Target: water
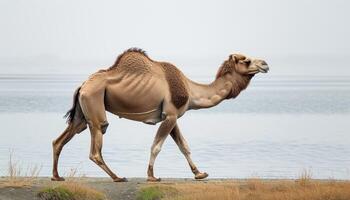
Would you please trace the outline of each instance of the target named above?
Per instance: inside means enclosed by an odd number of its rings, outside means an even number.
[[[200,169],[209,173],[210,177],[225,178],[247,178],[251,177],[274,178],[295,178],[304,170],[310,170],[314,178],[350,179],[350,132],[348,126],[350,118],[350,77],[271,77],[265,76],[265,78],[256,77],[250,86],[237,99],[225,102],[212,109],[187,112],[179,121],[180,127],[191,148],[193,159]],[[51,176],[51,141],[59,135],[66,126],[62,117],[71,106],[73,91],[87,76],[67,75],[0,75],[0,120],[1,124],[0,141],[0,175],[6,175],[10,151],[14,152],[15,159],[25,167],[29,165],[42,165],[41,176]],[[104,137],[103,153],[105,160],[116,173],[128,177],[145,177],[148,163],[150,146],[158,126],[152,126],[123,119],[108,114],[110,125]],[[85,130],[66,145],[60,158],[60,173],[65,174],[72,168],[77,168],[79,172],[91,176],[107,176],[104,172],[88,159],[90,143],[90,134]],[[184,158],[170,137],[166,141],[156,161],[155,168],[156,175],[162,177],[193,177]],[[194,77],[200,82],[209,82],[207,77]]]

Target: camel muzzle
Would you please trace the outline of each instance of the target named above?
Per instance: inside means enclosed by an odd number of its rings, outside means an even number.
[[[269,67],[265,61],[261,61],[260,65],[258,67],[259,72],[263,73],[267,73],[269,71]]]

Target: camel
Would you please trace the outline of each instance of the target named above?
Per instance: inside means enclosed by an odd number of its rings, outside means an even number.
[[[99,71],[91,75],[74,93],[72,108],[66,114],[68,126],[58,138],[53,141],[53,181],[64,181],[64,178],[60,177],[57,169],[59,156],[64,145],[76,135],[88,127],[91,134],[91,146],[89,158],[101,168],[116,182],[126,182],[127,178],[122,178],[113,173],[104,161],[101,153],[103,138],[108,126],[106,111],[123,118],[151,124],[161,123],[156,134],[152,145],[147,172],[147,181],[153,182],[162,180],[155,177],[153,169],[155,161],[167,136],[171,136],[188,162],[195,179],[203,179],[209,176],[207,172],[200,172],[192,160],[189,147],[177,123],[177,119],[184,115],[186,111],[212,107],[217,105],[225,99],[232,99],[238,96],[248,85],[255,74],[268,72],[269,68],[264,60],[251,58],[240,54],[231,54],[220,67],[213,82],[209,84],[199,84],[189,79],[177,68],[171,63],[152,60],[143,50],[136,48],[131,48],[122,53],[111,67]]]

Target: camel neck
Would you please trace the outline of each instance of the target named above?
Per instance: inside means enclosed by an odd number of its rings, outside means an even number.
[[[209,84],[203,84],[197,83],[191,80],[188,80],[188,84],[190,92],[190,100],[189,109],[196,109],[209,108],[214,106],[218,104],[225,99],[229,95],[230,95],[232,88],[232,83],[227,76],[223,77],[220,77],[216,79],[216,80]]]

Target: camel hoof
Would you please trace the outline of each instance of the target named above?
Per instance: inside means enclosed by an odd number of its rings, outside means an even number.
[[[124,177],[122,178],[114,178],[113,181],[116,182],[128,182],[128,180]]]
[[[197,180],[204,179],[208,177],[208,175],[205,171],[204,173],[199,173],[195,175],[195,179]]]
[[[148,182],[160,182],[161,180],[161,178],[149,177],[147,179]]]
[[[65,181],[65,179],[61,177],[53,177],[52,176],[51,181]]]

